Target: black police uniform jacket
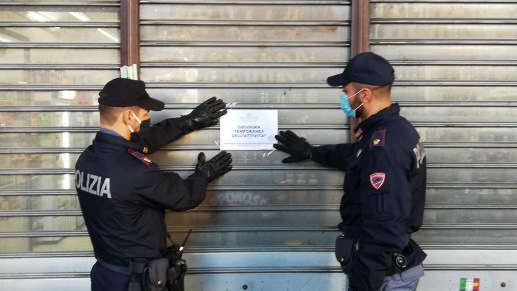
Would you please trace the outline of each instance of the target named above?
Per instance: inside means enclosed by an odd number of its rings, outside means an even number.
[[[342,223],[338,226],[346,237],[358,241],[359,248],[352,257],[352,262],[345,267],[349,278],[350,289],[356,291],[377,291],[383,283],[385,276],[390,275],[393,253],[402,253],[410,245],[412,250],[408,257],[409,267],[420,264],[427,256],[414,241],[410,240],[410,234],[415,232],[422,226],[426,186],[426,164],[425,153],[418,134],[412,125],[404,118],[400,116],[398,104],[394,104],[362,122],[357,128],[362,130],[362,138],[355,143],[322,146],[314,148],[312,160],[346,171],[344,190],[340,208]]]
[[[166,249],[166,238],[164,216],[165,209],[182,211],[193,208],[200,204],[204,198],[208,179],[201,173],[196,172],[184,180],[175,173],[163,172],[143,154],[132,148],[130,143],[121,137],[101,132],[98,132],[92,144],[80,155],[75,168],[76,188],[84,218],[93,246],[96,258],[112,264],[127,265],[132,258],[157,258],[163,255]],[[189,132],[182,118],[165,120],[153,126],[143,137],[151,152]]]

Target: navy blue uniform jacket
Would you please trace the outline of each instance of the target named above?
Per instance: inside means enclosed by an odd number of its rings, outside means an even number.
[[[339,226],[345,237],[359,241],[359,249],[353,258],[348,272],[350,289],[356,291],[376,291],[381,287],[393,252],[401,252],[409,243],[411,233],[415,232],[422,226],[426,185],[426,164],[425,153],[418,134],[412,125],[404,118],[399,115],[399,106],[394,104],[361,122],[358,127],[362,132],[362,138],[354,143],[314,147],[312,159],[323,164],[346,171],[343,196],[340,207],[342,222]],[[414,265],[423,262],[425,255],[419,247],[410,260]]]
[[[208,180],[203,174],[196,172],[184,180],[176,174],[162,171],[143,154],[129,147],[128,142],[119,136],[98,132],[92,144],[80,155],[75,168],[76,187],[80,204],[96,257],[109,263],[120,265],[128,265],[130,258],[158,258],[166,251],[166,239],[164,215],[166,209],[182,211],[196,207],[204,199]],[[146,144],[152,152],[174,140],[189,132],[182,118],[165,120],[153,126],[144,138]]]

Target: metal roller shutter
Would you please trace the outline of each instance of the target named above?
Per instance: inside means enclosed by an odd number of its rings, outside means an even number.
[[[91,246],[81,215],[74,188],[73,166],[78,155],[91,141],[98,126],[97,93],[106,81],[118,76],[119,48],[119,1],[11,1],[0,5],[0,225],[0,290],[85,290],[89,289],[87,265],[91,264]],[[78,268],[78,262],[82,256],[89,261],[84,268]],[[69,257],[66,264],[61,264],[63,254]]]
[[[166,102],[166,110],[152,115],[154,119],[188,113],[196,104],[214,95],[234,104],[235,109],[278,109],[280,129],[292,129],[305,136],[313,143],[335,143],[345,141],[347,134],[346,118],[338,109],[339,90],[329,88],[325,82],[327,76],[341,72],[349,55],[350,3],[346,1],[149,1],[141,2],[141,77],[149,84],[152,94]],[[232,153],[234,158],[234,170],[213,184],[202,207],[186,213],[169,213],[167,217],[169,230],[176,240],[181,241],[188,229],[194,229],[187,247],[191,273],[187,278],[187,287],[192,290],[241,290],[247,286],[252,290],[339,290],[345,287],[345,277],[329,267],[333,260],[328,251],[335,237],[343,174],[311,163],[287,165],[281,163],[282,153],[275,152],[267,158],[264,151],[237,151]],[[219,128],[215,127],[191,134],[151,157],[163,167],[175,171],[191,170],[200,150],[212,155],[219,149]]]
[[[402,105],[402,114],[415,124],[425,141],[430,164],[428,197],[424,229],[414,236],[430,254],[425,268],[429,269],[418,290],[458,290],[460,277],[481,279],[481,290],[515,290],[516,227],[515,222],[517,156],[515,54],[517,1],[370,1],[370,49],[387,57],[396,66],[397,80],[392,97]],[[71,168],[82,149],[90,143],[98,124],[96,94],[104,82],[118,75],[118,1],[13,1],[0,5],[0,290],[89,290],[88,272],[93,262],[91,247],[75,196]],[[189,112],[196,104],[215,94],[234,104],[234,108],[278,109],[280,129],[294,129],[314,144],[338,143],[348,140],[348,125],[337,103],[339,93],[325,84],[325,77],[341,71],[349,55],[350,2],[329,0],[215,0],[209,1],[183,0],[154,1],[141,1],[141,76],[149,85],[151,94],[166,102],[166,111],[151,115],[154,120]],[[343,174],[311,163],[285,165],[280,162],[283,155],[275,151],[269,158],[264,152],[234,152],[234,171],[211,186],[207,199],[200,208],[186,213],[167,213],[169,230],[179,242],[190,228],[195,229],[187,247],[190,270],[186,290],[344,290],[347,281],[335,262],[332,250],[335,235]],[[151,157],[163,168],[185,175],[191,172],[199,150],[211,155],[218,151],[219,130],[215,127],[190,134]]]
[[[515,290],[517,286],[508,283],[517,267],[509,258],[514,257],[517,240],[516,215],[517,195],[517,114],[516,25],[517,1],[371,1],[370,7],[371,25],[370,30],[371,50],[383,55],[395,65],[397,79],[392,97],[401,103],[403,114],[416,125],[425,143],[430,169],[428,175],[428,195],[425,216],[425,228],[414,236],[430,253],[427,263],[430,270],[423,281],[423,290],[435,290],[437,285],[442,290],[458,290],[460,277],[481,278],[481,290],[499,290],[503,281],[508,289]]]

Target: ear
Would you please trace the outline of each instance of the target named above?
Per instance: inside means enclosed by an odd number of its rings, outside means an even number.
[[[362,103],[368,104],[371,103],[374,97],[373,95],[373,91],[369,88],[365,88],[362,90],[364,91],[359,94],[361,99]]]
[[[133,118],[133,117],[130,110],[123,110],[121,114],[122,122],[123,120],[124,124],[129,124]]]

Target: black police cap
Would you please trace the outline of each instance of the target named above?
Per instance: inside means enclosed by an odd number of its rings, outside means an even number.
[[[377,85],[381,86],[393,83],[394,79],[394,70],[390,63],[384,58],[372,52],[365,52],[357,55],[349,61],[343,73],[328,77],[326,82],[331,86],[344,86],[351,82],[353,82],[371,85]]]
[[[139,80],[135,80],[123,78],[117,78],[108,82],[100,92],[98,100],[99,104],[114,107],[123,107],[138,106],[148,110],[159,111],[164,108],[164,103],[149,96],[145,89],[145,82]]]

